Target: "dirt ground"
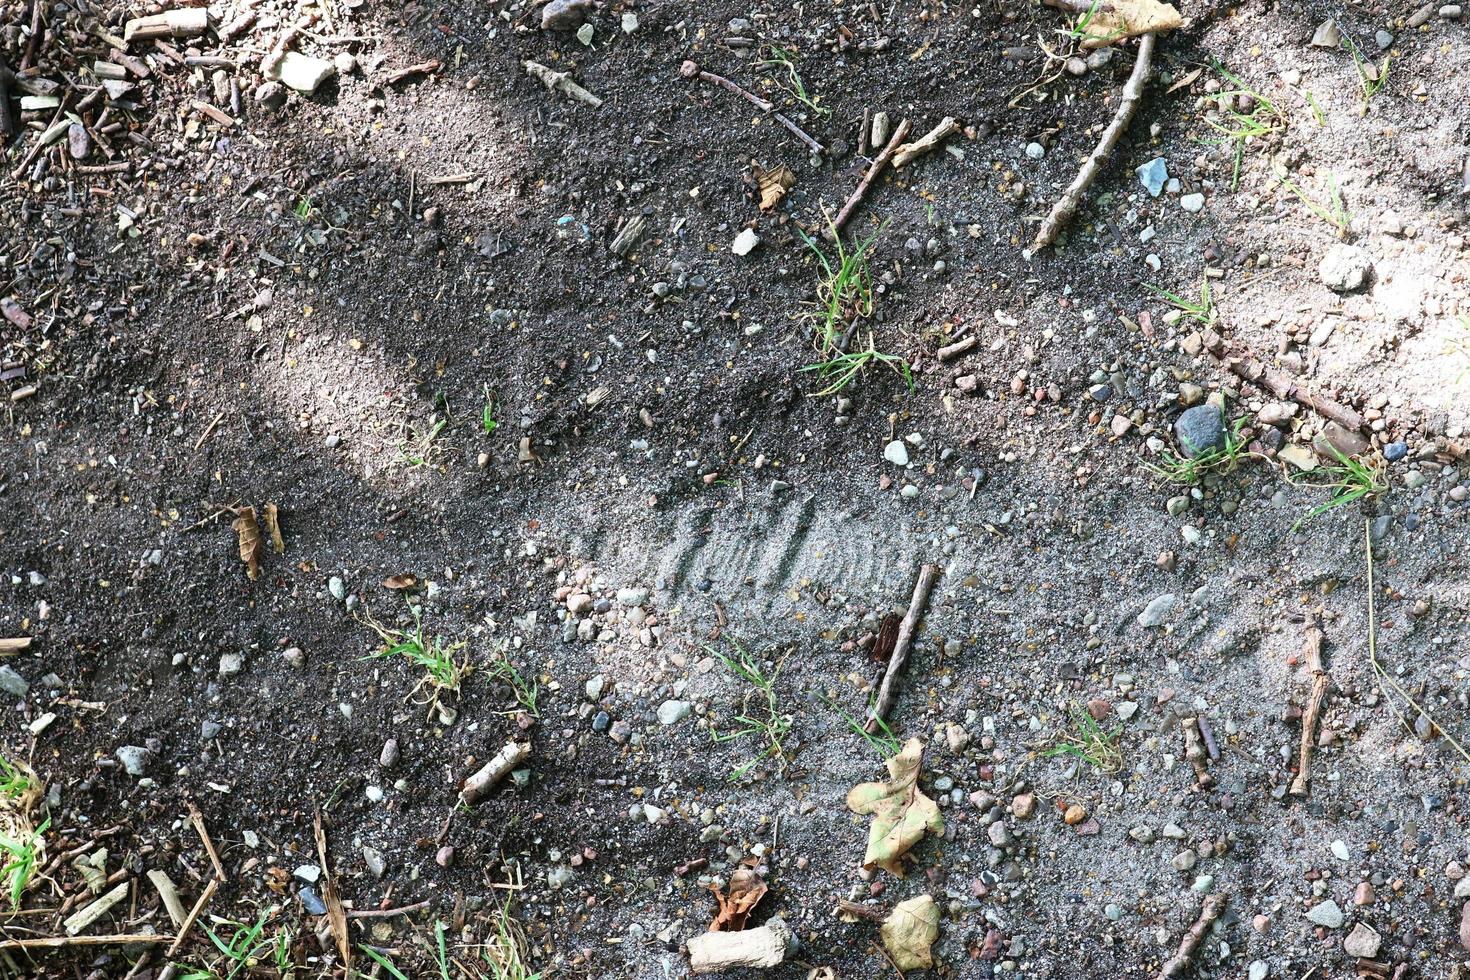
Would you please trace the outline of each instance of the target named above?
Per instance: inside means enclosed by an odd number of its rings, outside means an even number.
[[[4,758],[30,763],[41,791],[27,815],[45,849],[0,943],[9,976],[44,977],[345,976],[336,929],[362,976],[678,978],[717,908],[707,886],[752,868],[770,885],[750,924],[782,918],[800,941],[770,978],[892,976],[877,921],[835,909],[845,899],[881,918],[899,901],[931,894],[941,911],[934,971],[947,976],[1156,977],[1212,894],[1229,900],[1187,967],[1203,977],[1458,977],[1470,956],[1470,859],[1462,803],[1470,737],[1470,246],[1470,18],[1436,3],[1184,3],[1185,25],[1158,38],[1154,75],[1131,126],[1058,248],[1028,254],[1034,231],[1112,115],[1138,45],[1087,55],[1067,31],[1077,17],[1034,4],[598,4],[554,30],[534,3],[221,2],[203,35],[123,40],[138,4],[44,2],[34,45],[31,2],[0,0],[0,58],[15,71],[0,200],[0,385],[6,393],[0,460],[0,636],[33,638],[6,659]],[[854,320],[851,344],[904,359],[912,379],[875,363],[840,392],[823,396],[812,324],[822,266],[809,246],[869,169],[862,120],[879,110],[923,134],[949,115],[963,131],[873,185],[845,229],[850,248],[870,237],[871,315]],[[895,736],[925,741],[921,786],[944,820],[908,853],[906,877],[862,869],[869,822],[846,804],[851,786],[882,777],[884,748],[854,732],[886,664],[871,648],[927,562],[941,569],[889,718]],[[311,94],[266,88],[261,62],[298,17],[312,20],[290,46],[336,68]],[[1305,795],[1290,793],[1313,675],[1302,653],[1311,622],[1322,627],[1327,687]],[[1221,402],[1239,441],[1191,469],[1173,427],[1185,408]],[[62,920],[121,884],[123,898],[82,933],[145,939],[35,951],[15,941],[67,935]],[[825,146],[820,158],[750,101],[679,70],[688,59],[759,94]],[[416,631],[468,674],[445,687],[384,643]],[[466,807],[460,785],[511,741],[530,745],[513,774]],[[181,946],[148,871],[167,873],[187,910],[221,878]],[[1347,246],[1369,266],[1357,287],[1332,288],[1322,260]],[[260,523],[259,577],[250,577],[232,520],[249,505]],[[528,75],[525,59],[564,73],[603,102],[586,105]],[[755,173],[786,165],[795,179],[784,199],[763,212]],[[1284,374],[1295,396],[1232,371],[1249,359]],[[1134,171],[1158,157],[1173,182],[1153,197]],[[1317,398],[1359,417],[1361,433],[1328,426]],[[745,650],[773,700],[725,662]],[[333,892],[348,912],[410,909],[332,925]],[[645,229],[621,255],[611,245],[635,218]],[[272,548],[265,507],[277,507],[283,552]]]

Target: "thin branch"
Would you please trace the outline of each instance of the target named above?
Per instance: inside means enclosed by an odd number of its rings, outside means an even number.
[[[891,712],[897,693],[897,680],[905,665],[920,621],[928,602],[929,596],[940,573],[939,565],[927,564],[922,567],[907,612],[901,622],[891,658],[864,729],[871,734],[877,731],[881,720]]]
[[[1084,195],[1099,174],[1106,159],[1111,155],[1130,123],[1152,71],[1152,59],[1156,38],[1153,33],[1142,35],[1133,71],[1123,88],[1119,105],[1114,116],[1094,149],[1066,191],[1053,207],[1037,234],[1030,248],[1031,255],[1053,244],[1061,230],[1073,217],[1080,206]]]
[[[845,203],[831,223],[827,233],[828,237],[835,240],[843,226],[862,201],[869,187],[898,150],[909,133],[911,123],[906,119],[900,123],[879,155],[873,162],[855,190]]]

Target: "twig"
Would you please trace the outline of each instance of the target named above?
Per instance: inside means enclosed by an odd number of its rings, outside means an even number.
[[[531,746],[529,742],[523,743],[510,741],[501,750],[478,771],[466,779],[460,794],[462,802],[467,806],[473,805],[530,754]]]
[[[1114,116],[1093,151],[1063,195],[1054,206],[1035,237],[1030,250],[1032,254],[1052,244],[1062,229],[1072,218],[1080,206],[1083,196],[1101,171],[1102,165],[1115,148],[1132,119],[1152,70],[1152,59],[1156,38],[1151,32],[1141,38],[1135,63],[1131,75],[1123,87],[1120,102]]]
[[[204,818],[196,804],[190,801],[189,805],[191,820],[205,847],[207,853],[215,870],[216,879],[222,882],[228,880],[218,854],[205,826]]]
[[[220,411],[210,422],[195,444],[194,451],[197,451],[212,434],[224,415],[224,411]]]
[[[32,641],[32,637],[16,637],[12,638],[0,638],[0,655],[8,655],[20,652],[28,649]]]
[[[774,104],[725,77],[702,69],[693,60],[684,60],[680,67],[680,76],[687,78],[697,77],[704,81],[721,87],[746,99],[763,112],[770,113],[786,128],[819,156],[825,152],[823,145],[804,131],[791,119],[775,109]]]
[[[910,122],[905,118],[898,126],[881,152],[871,165],[857,187],[841,208],[828,229],[828,237],[835,239],[848,219],[862,201],[870,186],[902,144],[910,129]]]
[[[1353,431],[1361,431],[1366,423],[1363,417],[1353,409],[1331,399],[1311,393],[1297,383],[1285,371],[1267,366],[1248,353],[1227,358],[1227,363],[1231,371],[1244,380],[1265,388],[1278,398],[1295,402],[1323,417]]]
[[[570,98],[596,108],[602,106],[603,100],[571,80],[569,73],[555,71],[537,62],[530,60],[525,60],[521,63],[528,74],[542,81],[550,91],[558,91]]]
[[[110,934],[112,935],[54,937],[0,940],[0,951],[28,949],[54,949],[72,946],[87,946],[121,944],[160,943],[175,940],[173,936],[153,934]]]
[[[955,343],[939,348],[937,355],[941,361],[949,361],[969,352],[978,344],[979,340],[977,336],[971,336]]]
[[[1290,793],[1295,796],[1307,796],[1308,791],[1310,764],[1323,700],[1330,684],[1330,677],[1324,667],[1322,657],[1324,635],[1315,617],[1307,625],[1303,646],[1304,658],[1313,677],[1309,699],[1303,715],[1297,775],[1290,786]]]
[[[16,123],[10,107],[10,94],[9,87],[14,76],[2,56],[0,58],[0,145],[4,144],[17,130]]]
[[[1194,769],[1197,787],[1202,790],[1208,789],[1214,785],[1215,779],[1209,771],[1207,759],[1208,753],[1204,746],[1196,717],[1192,716],[1182,720],[1181,727],[1185,740],[1185,756]]]
[[[12,173],[12,180],[20,181],[29,169],[38,155],[49,145],[44,138],[46,133],[50,132],[62,118],[69,108],[74,96],[74,91],[67,91],[50,122],[37,138],[36,142]],[[42,0],[37,0],[38,6]]]
[[[1177,953],[1163,964],[1157,980],[1171,980],[1180,976],[1190,967],[1193,957],[1213,923],[1222,915],[1228,904],[1229,896],[1225,892],[1206,896],[1199,917],[1182,938]]]
[[[939,565],[927,564],[922,567],[912,594],[910,605],[900,625],[892,654],[875,700],[865,725],[865,730],[871,734],[877,731],[881,720],[890,713],[896,698],[897,679],[906,663],[911,646],[930,594],[940,573]]]
[[[361,910],[354,910],[347,913],[348,919],[367,919],[384,918],[408,914],[428,908],[432,902],[427,899],[414,904],[396,908],[376,910],[365,909]]]
[[[887,906],[877,905],[868,905],[844,899],[837,899],[835,912],[841,914],[847,914],[881,923],[887,919],[891,913]]]
[[[430,59],[430,60],[390,72],[385,78],[385,82],[390,85],[395,85],[411,77],[418,75],[429,75],[442,70],[443,64],[439,59]]]
[[[213,896],[220,883],[218,879],[209,880],[199,898],[196,902],[165,955],[165,960],[172,959],[182,945],[205,906]]]
[[[914,142],[903,145],[895,153],[892,163],[895,169],[899,169],[915,158],[936,148],[947,138],[960,130],[958,122],[952,117],[946,116],[937,126]]]

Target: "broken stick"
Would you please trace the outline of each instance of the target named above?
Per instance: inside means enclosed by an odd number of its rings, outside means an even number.
[[[1184,936],[1175,955],[1164,963],[1156,980],[1172,980],[1182,975],[1190,967],[1194,956],[1212,925],[1224,912],[1228,904],[1228,894],[1219,893],[1206,896],[1199,917]]]
[[[535,61],[526,60],[521,63],[528,74],[542,81],[549,90],[560,92],[575,101],[597,108],[602,105],[603,100],[571,80],[569,73],[555,71]]]
[[[773,103],[753,93],[729,79],[714,73],[702,70],[696,62],[686,59],[680,65],[680,76],[687,78],[697,78],[723,88],[747,100],[763,112],[770,113],[789,131],[804,143],[814,153],[820,156],[825,152],[823,145],[804,131],[793,120],[776,110]]]
[[[529,756],[531,749],[530,743],[518,743],[511,740],[497,754],[478,771],[465,780],[460,796],[465,805],[471,806],[508,774],[522,761]]]
[[[1303,655],[1313,679],[1308,702],[1303,714],[1297,774],[1290,787],[1291,796],[1308,796],[1309,776],[1311,757],[1316,738],[1323,700],[1332,680],[1323,666],[1322,651],[1324,635],[1315,617],[1309,623],[1304,636]]]
[[[1184,719],[1181,723],[1186,745],[1185,756],[1193,768],[1196,776],[1196,784],[1199,789],[1206,790],[1212,787],[1215,781],[1208,767],[1208,756],[1197,718],[1192,716]]]
[[[954,117],[946,116],[936,127],[917,140],[899,147],[893,156],[892,164],[895,169],[901,168],[915,158],[936,148],[947,138],[960,130],[960,126]]]
[[[906,663],[921,618],[927,605],[929,596],[940,573],[939,565],[927,564],[922,567],[908,609],[899,627],[892,654],[875,700],[865,725],[865,730],[871,734],[877,731],[881,720],[890,713],[896,698],[897,679]]]
[[[842,228],[853,212],[862,201],[868,189],[877,176],[889,162],[902,144],[910,129],[909,121],[905,119],[899,125],[879,155],[873,162],[855,190],[845,203],[831,223],[827,233],[828,238],[835,240]]]
[[[1353,409],[1329,398],[1313,394],[1298,384],[1285,371],[1267,366],[1248,353],[1237,357],[1230,357],[1227,361],[1230,370],[1243,380],[1263,387],[1279,399],[1296,402],[1324,418],[1337,423],[1353,431],[1361,431],[1365,425],[1365,419]]]
[[[1038,232],[1029,251],[1033,254],[1053,244],[1061,230],[1072,218],[1080,206],[1083,196],[1099,174],[1103,164],[1116,147],[1130,123],[1152,71],[1152,59],[1156,36],[1150,33],[1142,36],[1133,70],[1123,88],[1119,105],[1114,116],[1094,149],[1070,185],[1054,206]]]
[[[736,931],[707,932],[692,938],[687,942],[691,971],[696,974],[717,973],[742,967],[763,969],[773,967],[782,963],[794,945],[794,937],[791,929],[778,917],[760,927]]]

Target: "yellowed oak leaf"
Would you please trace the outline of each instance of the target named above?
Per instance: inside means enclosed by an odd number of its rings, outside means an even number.
[[[880,936],[895,966],[901,971],[927,969],[933,965],[932,946],[938,937],[940,912],[932,897],[926,894],[899,903],[880,927]]]
[[[1100,0],[1095,9],[1083,15],[1079,25],[1082,35],[1081,46],[1086,49],[1103,47],[1129,37],[1171,30],[1181,27],[1182,19],[1177,9],[1171,4],[1153,0]]]
[[[898,755],[886,760],[891,781],[862,783],[848,792],[847,805],[856,813],[873,815],[863,867],[870,870],[877,866],[903,878],[902,857],[922,839],[925,833],[942,834],[944,825],[937,803],[921,792],[917,785],[925,745],[919,738],[911,738]]]

